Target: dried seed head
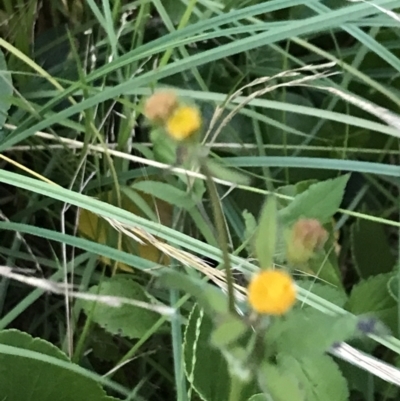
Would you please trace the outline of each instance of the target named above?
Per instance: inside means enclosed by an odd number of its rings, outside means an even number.
[[[173,113],[178,106],[178,99],[175,93],[171,91],[161,91],[155,93],[147,99],[144,108],[144,115],[151,121],[157,123],[165,123],[168,119]]]

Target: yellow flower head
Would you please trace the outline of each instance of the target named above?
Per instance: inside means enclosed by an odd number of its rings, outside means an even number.
[[[169,135],[177,141],[181,141],[186,139],[191,136],[198,131],[201,125],[201,116],[199,111],[197,108],[189,106],[179,106],[167,121],[166,128]]]
[[[269,269],[261,271],[253,278],[248,287],[248,299],[249,303],[254,310],[260,314],[281,315],[287,312],[293,305],[296,299],[296,288],[293,280],[290,275],[282,271]]]
[[[178,106],[178,99],[175,93],[171,91],[161,91],[155,93],[146,100],[144,107],[144,114],[150,121],[158,123],[163,123],[171,116],[174,111]]]

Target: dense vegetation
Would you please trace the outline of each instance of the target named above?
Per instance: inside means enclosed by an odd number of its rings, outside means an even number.
[[[400,395],[400,348],[399,261],[400,113],[400,2],[396,0],[349,1],[341,0],[0,0],[0,400],[83,401],[113,400],[296,401],[352,401],[397,400]]]

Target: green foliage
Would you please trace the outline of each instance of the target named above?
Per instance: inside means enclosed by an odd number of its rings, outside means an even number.
[[[266,338],[267,344],[274,344],[275,352],[290,354],[297,358],[304,358],[322,355],[329,350],[334,343],[352,339],[357,333],[357,320],[353,315],[335,316],[330,316],[310,308],[304,310],[300,309],[295,309],[284,319],[276,320],[269,329],[266,334]]]
[[[296,284],[307,291],[320,297],[330,302],[331,303],[340,307],[344,307],[348,299],[347,294],[342,290],[331,285],[329,285],[319,282],[314,282],[310,280],[297,280]],[[303,305],[303,307],[310,307],[307,305]]]
[[[276,246],[277,226],[277,202],[275,197],[269,196],[262,210],[255,239],[255,253],[261,268],[264,269],[270,268],[273,264],[273,260]]]
[[[297,196],[295,198],[289,205],[280,212],[280,217],[286,226],[291,226],[298,218],[305,218],[316,219],[323,223],[328,222],[337,211],[339,207],[343,197],[345,187],[349,178],[349,175],[344,175],[337,178],[313,184],[308,189]]]
[[[155,181],[147,180],[138,182],[132,185],[132,188],[143,192],[149,195],[153,196],[162,200],[172,205],[175,205],[182,208],[189,209],[193,208],[195,206],[195,202],[192,198],[191,194],[186,192],[171,185],[166,183]]]
[[[325,401],[329,395],[329,401],[348,401],[349,393],[346,381],[335,362],[327,355],[319,355],[318,357],[298,359],[292,356],[283,354],[279,354],[277,358],[277,364],[281,372],[285,372],[289,377],[294,376],[299,384],[298,385],[303,392],[305,401]]]
[[[371,315],[382,320],[387,326],[393,330],[397,330],[397,301],[390,295],[389,284],[393,276],[392,272],[383,274],[376,275],[360,282],[352,289],[346,308],[352,313],[356,315]]]
[[[341,365],[352,390],[350,396],[338,369],[326,353],[332,343],[360,336],[354,326],[374,329],[369,342],[356,339],[353,345],[371,353],[378,343],[391,349],[375,354],[386,362],[397,365],[400,343],[374,319],[355,319],[351,314],[377,316],[397,334],[400,286],[395,268],[398,249],[398,165],[400,58],[397,22],[390,13],[399,7],[395,0],[379,0],[379,9],[369,2],[276,0],[150,1],[71,0],[67,1],[5,0],[0,5],[0,255],[3,266],[18,267],[19,281],[0,279],[0,327],[19,327],[41,340],[15,331],[0,333],[0,399],[25,399],[32,388],[31,399],[109,399],[100,387],[110,376],[125,399],[190,401],[235,399],[236,378],[248,379],[238,400],[267,401],[359,401],[399,399],[399,390],[375,378],[346,363]],[[324,249],[303,266],[292,266],[301,302],[285,317],[256,316],[245,300],[247,280],[261,267],[287,267],[283,232],[300,217],[321,219],[330,235]],[[204,135],[189,147],[173,142],[162,129],[150,129],[141,116],[143,98],[164,87],[176,90],[178,95],[202,111]],[[229,312],[223,273],[217,270],[224,262],[218,240],[220,235],[213,222],[213,205],[203,180],[167,167],[179,167],[198,173],[200,159],[215,177],[234,184],[216,182],[218,201],[223,207],[227,251],[240,297],[236,297],[238,313]],[[169,326],[168,317],[131,305],[113,308],[58,295],[67,281],[92,295],[112,295],[150,303],[158,302],[178,308]],[[160,270],[161,249],[140,245],[120,230],[119,223],[161,239],[178,257],[168,259]],[[119,270],[111,280],[99,269],[116,261],[127,270],[144,270],[148,275],[123,276]],[[340,255],[336,255],[331,221],[334,214],[340,228]],[[67,349],[72,342],[74,365],[46,339]],[[44,288],[29,289],[32,277]],[[182,356],[181,329],[187,332]],[[171,335],[158,335],[160,328],[171,329]],[[199,265],[199,256],[214,266]],[[183,378],[185,360],[186,375],[195,390]],[[154,162],[166,163],[161,171]],[[87,319],[78,313],[82,305]],[[253,216],[260,216],[259,229]]]
[[[230,377],[226,362],[219,351],[210,347],[209,338],[212,328],[212,322],[209,317],[205,316],[198,307],[194,307],[190,314],[188,324],[185,331],[184,350],[184,361],[186,374],[190,383],[199,395],[203,401],[217,401],[229,398],[230,386]],[[217,381],[211,372],[218,372]]]
[[[359,276],[364,279],[377,274],[390,272],[395,264],[395,258],[391,250],[382,225],[374,222],[363,220],[358,220],[352,225],[351,232],[351,236],[352,254]]]
[[[11,98],[13,91],[13,85],[12,81],[11,72],[8,72],[7,67],[6,61],[3,53],[0,48],[0,127],[1,129],[7,119],[7,114],[9,109],[11,105]]]
[[[110,306],[102,302],[85,301],[81,301],[84,310],[87,316],[102,327],[109,333],[130,338],[140,338],[159,320],[159,315],[152,311],[133,305],[127,304],[117,307]],[[89,290],[90,294],[101,296],[108,296],[121,297],[143,302],[150,303],[149,299],[144,292],[143,287],[131,279],[116,277],[109,279],[104,279],[100,285],[92,286]]]
[[[18,401],[28,400],[35,401],[52,401],[58,399],[62,399],[66,401],[116,401],[115,398],[107,397],[105,392],[96,381],[67,368],[51,364],[46,359],[40,360],[40,356],[49,356],[65,362],[70,363],[66,355],[49,342],[39,338],[34,338],[28,334],[15,330],[0,331],[0,344],[15,347],[21,351],[32,351],[38,353],[38,359],[32,359],[30,355],[16,355],[0,353],[0,385],[2,398]]]

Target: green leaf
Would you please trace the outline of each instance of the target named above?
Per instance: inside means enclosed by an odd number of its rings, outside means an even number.
[[[218,322],[215,329],[212,334],[211,340],[212,344],[218,347],[225,347],[241,337],[248,329],[247,324],[236,316],[228,315],[223,318],[222,322]]]
[[[11,73],[7,71],[7,66],[5,58],[3,53],[0,49],[0,110],[0,129],[4,125],[7,119],[7,114],[9,109],[11,105],[11,98],[13,91],[13,86],[12,82]]]
[[[362,219],[360,219],[351,226],[351,240],[352,252],[356,268],[360,277],[364,279],[380,273],[388,273],[393,269],[396,260],[388,243],[382,224]]]
[[[324,281],[338,288],[342,288],[343,287],[339,269],[337,265],[336,255],[334,255],[332,251],[328,256],[323,249],[313,256],[307,263],[305,271],[309,274],[311,274],[317,277],[317,279]],[[302,268],[299,270],[303,270]]]
[[[321,355],[328,351],[334,343],[352,339],[357,333],[357,327],[358,319],[351,315],[333,316],[322,313],[314,309],[308,308],[304,309],[296,309],[287,315],[285,319],[276,319],[269,329],[266,335],[267,343],[278,352],[283,352],[294,356],[298,358]]]
[[[213,327],[211,319],[202,313],[197,305],[192,310],[190,314],[184,337],[184,361],[186,374],[193,387],[199,395],[203,401],[219,401],[229,399],[230,383],[230,377],[225,359],[219,351],[211,346],[209,340]],[[218,372],[218,375],[211,374],[211,372]]]
[[[163,129],[159,128],[157,129],[153,129],[150,134],[150,139],[153,145],[153,149],[154,155],[157,161],[168,164],[174,164],[176,161],[177,144],[168,137],[165,133]]]
[[[272,196],[269,196],[263,208],[255,238],[255,253],[261,267],[262,268],[269,268],[273,265],[273,261],[275,250],[277,234],[277,204],[276,197]]]
[[[317,182],[316,180],[304,180],[306,181],[301,181],[295,184],[282,186],[282,187],[277,188],[277,193],[280,194],[294,198],[300,194],[306,191],[309,187]],[[288,206],[291,202],[290,200],[281,198],[279,196],[278,201],[280,206],[284,207]]]
[[[71,401],[118,401],[114,398],[107,397],[105,392],[97,382],[74,371],[39,360],[21,356],[0,353],[0,386],[1,392],[0,399],[18,401],[52,401],[56,400]],[[63,352],[50,343],[39,338],[34,338],[27,334],[14,329],[0,332],[0,344],[16,347],[22,350],[29,350],[67,362],[70,361]]]
[[[236,171],[232,169],[229,169],[209,159],[208,159],[206,163],[209,170],[212,176],[216,178],[234,183],[240,185],[250,185],[250,178],[243,174]]]
[[[135,183],[131,186],[132,188],[153,196],[166,202],[170,204],[181,208],[188,209],[195,207],[195,202],[191,197],[190,193],[179,189],[169,184],[157,181],[145,180],[147,181],[140,181]]]
[[[274,401],[307,401],[304,389],[301,386],[300,382],[293,373],[283,370],[278,367],[268,363],[264,363],[259,367],[258,379],[261,387],[266,393],[271,395]],[[257,397],[257,400],[262,401],[263,398]]]
[[[95,304],[91,301],[85,301],[81,301],[83,309],[87,315],[91,315],[93,321],[103,327],[107,332],[131,338],[140,338],[158,321],[160,316],[155,312],[129,304],[125,304],[119,307],[114,307],[99,303]],[[89,293],[97,295],[105,295],[128,298],[134,300],[148,303],[150,302],[143,289],[139,284],[132,280],[116,276],[110,279],[104,279],[100,286],[94,286],[89,289]]]
[[[337,211],[342,200],[347,182],[350,176],[347,174],[337,178],[328,180],[311,185],[306,191],[295,197],[295,199],[285,208],[280,211],[280,216],[285,225],[290,226],[297,220],[300,218],[313,218],[318,220],[322,223],[328,222]]]
[[[279,354],[277,358],[278,365],[281,371],[288,375],[293,374],[299,382],[301,387],[305,393],[305,400],[308,401],[335,401],[348,401],[349,393],[347,383],[335,362],[327,355],[322,355],[311,358],[307,358],[297,359],[292,356],[283,354]],[[293,399],[286,398],[285,401]]]
[[[397,302],[390,294],[388,286],[391,279],[394,276],[391,272],[374,276],[362,281],[354,286],[351,292],[348,302],[346,306],[347,310],[356,315],[362,315],[369,314],[378,318],[392,330],[397,330],[397,323],[398,319],[397,314]]]
[[[311,280],[296,280],[296,284],[300,287],[308,291],[313,294],[318,296],[340,307],[344,307],[348,299],[347,295],[346,295],[345,291],[331,285],[325,284],[318,282],[314,282]],[[303,308],[310,307],[307,305],[303,305]]]
[[[224,315],[228,314],[229,309],[227,296],[218,288],[202,280],[190,277],[188,275],[167,269],[161,271],[158,277],[158,281],[159,285],[167,287],[171,289],[178,289],[195,297],[197,302],[205,309],[207,313]]]
[[[184,358],[185,370],[188,380],[203,401],[220,401],[229,399],[231,379],[226,360],[222,353],[216,348],[211,345],[210,338],[213,331],[213,323],[211,318],[202,312],[202,311],[196,304],[190,314],[186,328],[184,338]],[[254,394],[259,393],[259,390],[254,382],[250,382],[244,385],[241,394],[240,401],[244,401]],[[241,355],[246,351],[241,348],[236,348],[237,355]],[[235,364],[235,360],[232,359],[229,364],[230,368]],[[232,358],[234,352],[228,355]]]

